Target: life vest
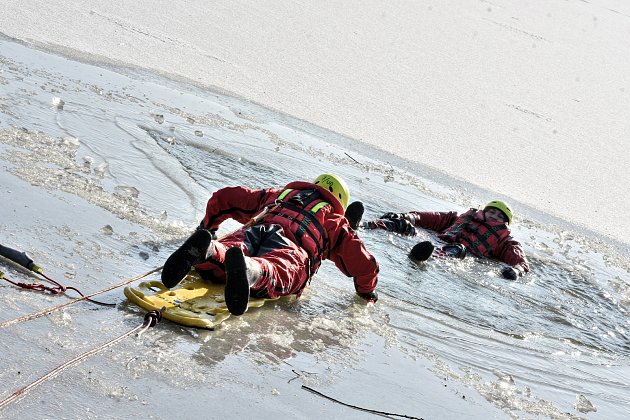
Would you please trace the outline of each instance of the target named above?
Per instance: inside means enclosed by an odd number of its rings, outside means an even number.
[[[323,226],[323,214],[319,211],[330,204],[322,199],[321,194],[316,188],[303,190],[285,189],[276,200],[276,205],[265,219],[265,223],[277,223],[285,227],[285,232],[293,236],[292,240],[307,252],[310,262],[310,277],[316,272],[322,260],[322,256],[327,248],[328,238]],[[287,219],[290,221],[289,225],[285,224]],[[278,220],[280,218],[286,220]]]
[[[472,209],[467,212],[459,216],[452,225],[437,236],[448,243],[460,243],[466,246],[468,251],[477,256],[489,257],[490,258],[495,257],[494,252],[501,243],[510,236],[510,232],[505,223],[490,222],[486,222],[483,216],[483,212]]]

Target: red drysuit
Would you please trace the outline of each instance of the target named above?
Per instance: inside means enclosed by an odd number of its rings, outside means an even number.
[[[201,275],[214,281],[225,281],[224,260],[226,250],[235,246],[241,248],[243,253],[259,263],[262,273],[259,279],[251,288],[252,296],[274,298],[280,296],[294,294],[299,296],[311,277],[317,270],[322,260],[329,259],[347,276],[353,277],[355,289],[358,293],[372,293],[376,288],[379,268],[378,263],[349,225],[344,215],[344,208],[330,192],[314,184],[306,182],[292,182],[282,189],[253,190],[243,187],[228,187],[216,191],[208,201],[201,227],[214,232],[224,220],[231,218],[245,225],[266,208],[268,212],[252,226],[247,226],[211,243],[214,252],[211,258],[195,267]]]
[[[529,272],[529,265],[519,242],[513,238],[507,225],[501,222],[490,222],[486,221],[482,210],[472,209],[460,215],[455,212],[409,212],[410,215],[415,217],[415,226],[436,231],[439,238],[449,243],[460,243],[466,246],[467,250],[479,257],[495,258],[513,267],[521,269],[524,273]]]

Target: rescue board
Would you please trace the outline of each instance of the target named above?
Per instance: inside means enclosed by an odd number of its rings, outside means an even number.
[[[231,316],[225,304],[224,295],[225,285],[211,283],[200,278],[196,272],[191,271],[178,286],[172,289],[168,289],[159,281],[143,281],[138,284],[125,287],[124,294],[131,302],[148,311],[165,308],[162,317],[183,326],[210,329],[214,329]],[[249,298],[248,308],[262,307],[267,301],[278,299],[271,299]]]

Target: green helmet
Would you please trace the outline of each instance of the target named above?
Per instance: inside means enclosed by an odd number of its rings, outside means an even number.
[[[510,224],[512,223],[513,215],[513,213],[510,207],[506,202],[499,200],[489,201],[485,206],[484,209],[485,210],[488,208],[495,208],[499,210],[507,217],[508,221],[507,223]]]
[[[331,174],[321,174],[312,182],[327,190],[333,194],[339,201],[345,210],[348,206],[350,193],[349,194],[349,189],[345,182],[339,177],[335,175]]]

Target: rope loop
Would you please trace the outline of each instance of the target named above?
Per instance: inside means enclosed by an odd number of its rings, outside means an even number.
[[[153,310],[147,313],[144,318],[144,326],[147,327],[152,327],[154,326],[161,321],[162,317],[162,314],[165,309],[166,308],[163,308],[158,311],[159,310]]]
[[[159,310],[153,310],[145,314],[144,321],[142,325],[137,328],[136,336],[138,337],[151,327],[155,326],[162,318],[162,314],[167,308],[163,307]]]
[[[87,301],[103,306],[114,307],[115,303],[107,303],[98,301],[85,296],[80,290],[72,286],[65,286],[59,283],[43,274],[40,273],[44,278],[56,286],[48,286],[42,283],[33,283],[17,282],[3,276],[0,277],[14,285],[28,290],[43,291],[47,291],[54,295],[65,293],[70,290],[74,291]]]
[[[57,285],[59,286],[49,288],[48,290],[53,294],[56,295],[61,293],[65,293],[68,289],[67,287],[62,285]]]

